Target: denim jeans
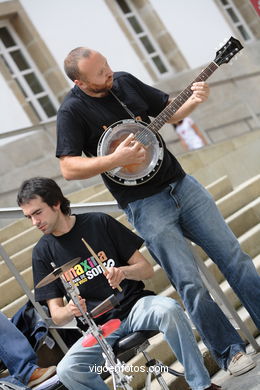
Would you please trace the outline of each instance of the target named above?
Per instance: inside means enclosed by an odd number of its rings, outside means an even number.
[[[179,361],[184,365],[185,377],[192,390],[202,390],[210,386],[210,377],[203,363],[203,360],[190,326],[189,322],[181,306],[174,300],[167,297],[151,296],[147,296],[140,299],[133,307],[127,318],[122,322],[120,328],[105,339],[110,345],[114,345],[119,338],[138,330],[160,330]],[[71,348],[59,364],[57,368],[57,372],[60,379],[69,390],[108,390],[108,388],[99,375],[97,367],[100,368],[104,361],[99,344],[92,347],[86,348],[82,347],[82,337]]]
[[[5,381],[13,383],[19,385],[27,384],[34,370],[38,367],[36,364],[37,357],[34,351],[26,337],[25,337],[5,315],[0,312],[0,358],[8,369],[10,376],[1,379]]]
[[[185,237],[202,247],[207,254],[217,265],[251,316],[256,325],[260,330],[260,278],[249,256],[242,251],[236,238],[225,222],[210,194],[192,177],[187,175],[179,182],[173,183],[156,195],[139,200],[130,203],[125,210],[129,220],[143,238],[151,254],[166,272],[172,284],[177,289],[190,316],[203,341],[214,357],[220,367],[226,369],[230,360],[235,353],[244,349],[244,343],[234,328],[218,306],[213,300],[204,286],[192,253]]]

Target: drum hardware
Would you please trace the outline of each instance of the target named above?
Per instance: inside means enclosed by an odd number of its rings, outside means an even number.
[[[40,281],[35,287],[38,288],[42,287],[54,281],[60,277],[64,272],[66,272],[79,262],[82,259],[79,257],[73,259],[61,266],[56,268],[56,265],[53,263],[51,263],[54,269],[54,270]]]
[[[76,258],[57,268],[55,264],[51,263],[54,269],[54,270],[39,282],[36,286],[36,288],[42,287],[50,283],[59,278],[60,278],[67,294],[72,300],[79,310],[81,314],[79,318],[83,325],[88,325],[88,331],[84,333],[86,337],[92,336],[91,340],[96,339],[102,350],[102,354],[105,360],[105,365],[112,378],[114,390],[118,388],[125,390],[133,390],[129,384],[132,380],[132,376],[126,375],[123,373],[122,364],[119,359],[116,359],[112,348],[105,338],[114,331],[119,328],[121,321],[119,320],[112,322],[108,322],[103,325],[103,328],[95,323],[93,318],[99,317],[101,315],[110,310],[118,304],[117,298],[113,294],[90,312],[84,311],[80,305],[79,296],[79,290],[73,281],[70,274],[69,277],[69,281],[64,280],[63,273],[67,271],[77,263],[81,258]],[[82,343],[83,347],[84,343],[85,337]]]

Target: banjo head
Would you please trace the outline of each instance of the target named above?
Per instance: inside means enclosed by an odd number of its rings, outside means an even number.
[[[162,143],[159,135],[146,127],[147,126],[144,122],[136,121],[130,119],[117,122],[108,128],[103,134],[99,142],[97,154],[99,156],[103,156],[111,154],[117,147],[129,134],[133,133],[137,141],[144,145],[146,152],[146,158],[143,164],[131,164],[121,167],[116,168],[106,173],[107,176],[118,183],[125,185],[136,185],[141,184],[152,178],[160,168],[163,156],[163,152]]]

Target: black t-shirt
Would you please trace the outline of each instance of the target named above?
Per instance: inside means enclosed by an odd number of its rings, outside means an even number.
[[[97,156],[97,146],[104,129],[121,120],[130,118],[131,117],[111,93],[102,98],[92,97],[86,94],[75,85],[65,99],[60,108],[57,115],[57,143],[56,156],[81,156],[83,151],[86,156]],[[143,122],[150,123],[149,117],[156,117],[166,106],[168,101],[169,95],[157,89],[143,83],[132,75],[125,72],[115,72],[114,75],[113,93],[127,106],[136,117],[139,116]],[[116,183],[103,174],[102,175],[105,184],[116,199],[121,207],[125,208],[129,202],[147,197],[159,192],[171,182],[175,181],[184,177],[185,173],[176,159],[167,149],[163,141],[163,146],[165,151],[161,168],[155,176],[144,184],[135,186],[126,186]]]
[[[88,213],[76,215],[76,221],[71,231],[61,236],[53,236],[52,234],[44,235],[33,249],[33,273],[35,285],[54,270],[53,269],[50,262],[55,262],[56,268],[75,258],[80,257],[80,261],[70,270],[70,274],[80,293],[80,296],[86,299],[87,307],[89,312],[113,293],[121,304],[98,318],[96,322],[102,324],[112,318],[117,318],[122,319],[126,318],[136,301],[144,296],[153,294],[153,292],[144,289],[144,282],[125,279],[119,284],[122,288],[122,292],[111,288],[106,279],[99,264],[87,249],[81,238],[84,238],[98,256],[105,266],[110,267],[118,267],[127,265],[127,262],[134,252],[142,246],[143,240],[113,218],[108,215],[101,213]],[[60,279],[59,278],[43,287],[35,289],[35,300],[42,302],[54,298],[58,298],[66,296],[66,291]]]

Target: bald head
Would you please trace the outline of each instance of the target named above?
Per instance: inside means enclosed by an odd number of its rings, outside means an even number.
[[[80,73],[78,65],[79,61],[84,58],[89,58],[93,53],[94,55],[95,51],[91,49],[84,47],[80,47],[73,49],[67,56],[64,61],[64,68],[65,72],[70,79],[74,82],[76,79],[80,79]]]
[[[69,53],[64,62],[64,68],[67,75],[75,84],[78,87],[85,93],[91,96],[100,97],[107,95],[108,91],[113,87],[113,73],[107,62],[106,58],[101,53],[85,47],[79,47],[74,49]]]

